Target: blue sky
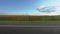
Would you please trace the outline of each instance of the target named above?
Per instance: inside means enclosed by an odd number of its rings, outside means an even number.
[[[43,1],[41,0],[0,0],[0,13],[13,14],[20,14],[31,13],[35,12],[37,7],[42,3],[39,3]]]
[[[38,14],[36,9],[41,6],[47,5],[45,6],[50,5],[52,5],[57,2],[59,2],[59,0],[58,1],[56,0],[0,0],[0,13],[3,14],[9,14],[14,15],[12,14],[19,15],[28,14],[26,13],[30,14],[34,15],[33,14],[35,15],[36,14]],[[54,3],[53,4],[53,2],[54,2]],[[42,13],[41,12],[41,14],[42,14]]]

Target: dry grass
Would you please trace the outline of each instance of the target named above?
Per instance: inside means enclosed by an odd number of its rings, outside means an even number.
[[[60,16],[21,16],[17,15],[19,16],[15,15],[16,16],[10,15],[11,16],[7,15],[3,15],[5,16],[0,15],[0,20],[14,20],[25,21],[23,20],[28,21],[36,21],[47,20],[60,20]]]

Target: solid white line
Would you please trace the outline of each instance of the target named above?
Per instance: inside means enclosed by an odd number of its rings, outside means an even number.
[[[60,27],[60,26],[52,25],[53,26],[49,25],[50,26],[46,25],[0,25],[0,27]]]

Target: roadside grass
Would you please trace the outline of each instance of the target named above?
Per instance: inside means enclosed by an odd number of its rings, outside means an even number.
[[[0,20],[0,22],[60,22],[60,20]]]

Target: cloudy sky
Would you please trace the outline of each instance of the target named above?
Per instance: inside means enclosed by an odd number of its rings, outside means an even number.
[[[60,15],[60,0],[0,0],[0,14],[15,15],[28,15],[26,14],[31,15]],[[54,12],[50,11],[52,12],[46,13],[47,12],[43,9],[41,8],[45,8],[47,10],[45,7],[49,7],[47,8],[53,7],[54,5]],[[39,12],[37,9],[37,8],[45,11],[46,12],[41,12],[43,11]],[[50,8],[50,10],[51,10],[51,9]]]

